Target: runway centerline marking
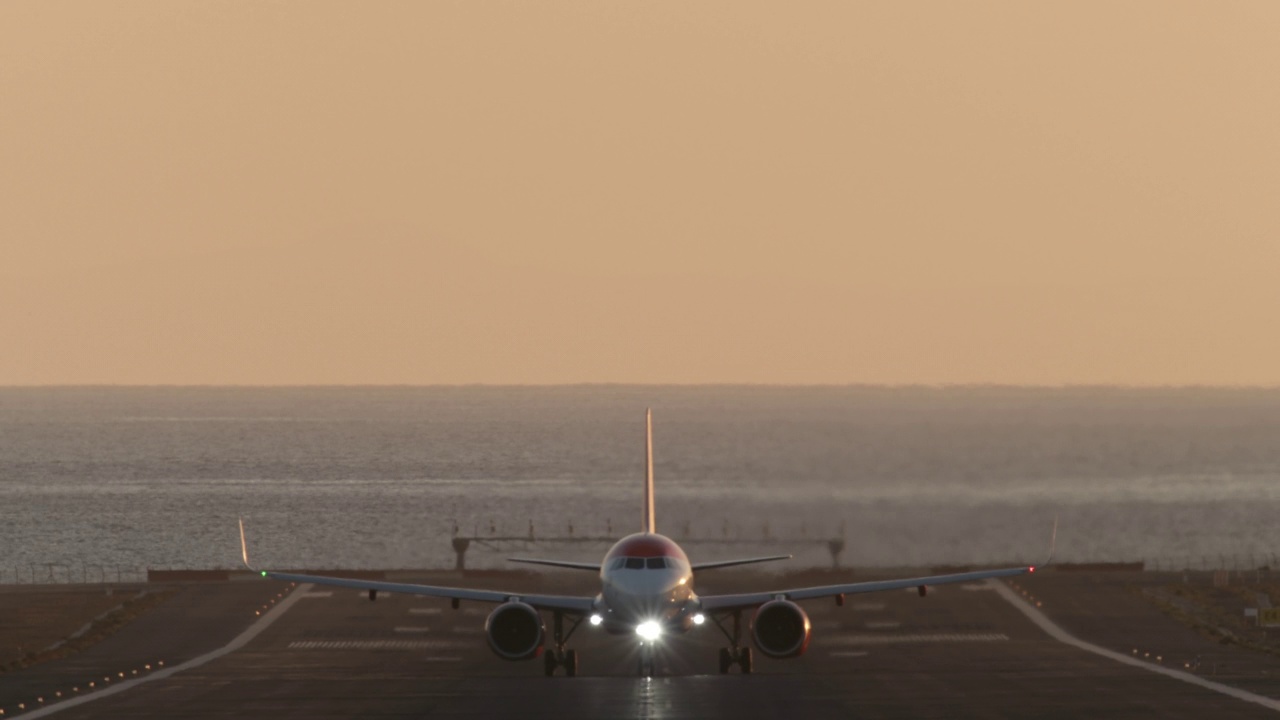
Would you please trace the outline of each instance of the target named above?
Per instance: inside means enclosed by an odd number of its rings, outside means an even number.
[[[1009,637],[1002,633],[933,633],[929,634],[866,634],[838,636],[824,639],[825,643],[841,645],[867,645],[945,643],[999,642],[1008,641]]]
[[[85,695],[69,699],[22,714],[23,719],[43,717],[128,690],[142,684],[168,678],[178,673],[201,666],[243,647],[276,622],[294,603],[308,596],[311,584],[303,583],[273,608],[261,616],[246,629],[224,646],[169,668],[152,672],[145,676],[121,682]]]
[[[399,633],[426,633],[430,631],[428,626],[399,626],[394,628],[394,632]]]
[[[1193,674],[1153,664],[1079,639],[1065,631],[1042,612],[1021,599],[1008,586],[996,579],[989,579],[988,583],[994,586],[995,592],[1051,637],[1060,642],[1115,661],[1198,686],[1245,701],[1261,705],[1270,709],[1280,711],[1280,701],[1206,679]]]
[[[413,650],[436,649],[453,649],[475,647],[474,643],[453,641],[393,640],[302,640],[290,642],[287,649],[296,650]]]

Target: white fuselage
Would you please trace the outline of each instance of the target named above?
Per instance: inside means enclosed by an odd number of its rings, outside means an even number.
[[[674,541],[655,533],[639,533],[620,540],[606,555],[600,571],[602,591],[597,600],[597,611],[606,630],[615,633],[635,632],[640,624],[656,621],[664,633],[683,632],[691,626],[698,608],[693,588],[693,574],[687,557]]]

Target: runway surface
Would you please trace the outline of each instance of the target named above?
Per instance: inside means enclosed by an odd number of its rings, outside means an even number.
[[[385,594],[374,603],[355,591],[246,580],[185,587],[173,601],[78,657],[0,676],[0,705],[5,717],[110,718],[348,718],[352,717],[691,718],[723,717],[909,718],[1246,718],[1276,715],[1265,707],[1092,654],[1054,639],[987,584],[941,587],[922,600],[912,591],[851,597],[843,609],[829,602],[808,602],[814,637],[806,656],[774,662],[756,654],[756,673],[719,675],[715,655],[725,639],[709,624],[663,644],[656,678],[637,678],[634,643],[581,627],[569,645],[580,652],[580,678],[545,678],[540,661],[502,662],[487,649],[481,627],[490,606],[466,603],[456,612],[444,601]],[[1182,670],[1195,661],[1194,674],[1274,698],[1280,696],[1280,661],[1268,655],[1217,646],[1160,614],[1120,581],[1045,573],[1009,586],[1019,598],[1085,641]],[[53,713],[62,700],[173,669],[214,651],[226,653],[194,667]],[[589,589],[589,577],[552,575],[535,577],[513,574],[469,579],[484,585],[529,591],[561,580]],[[744,574],[699,582],[703,591],[778,585],[779,578]],[[436,576],[433,581],[457,584],[465,580]],[[226,648],[238,636],[244,646]]]

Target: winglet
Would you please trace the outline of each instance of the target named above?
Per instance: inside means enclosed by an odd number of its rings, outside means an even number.
[[[241,517],[239,520],[240,537],[242,549],[242,559],[246,568],[257,571],[249,562],[247,550],[247,544],[245,534],[243,518]]]
[[[1034,573],[1037,569],[1041,569],[1050,565],[1054,557],[1056,546],[1056,535],[1058,527],[1058,516],[1055,515],[1051,533],[1050,547],[1048,556],[1043,564],[1036,566],[1029,566],[1029,572]]]
[[[645,501],[642,532],[650,534],[655,533],[653,469],[653,453],[651,409],[646,408],[646,464]]]
[[[1051,536],[1051,541],[1050,545],[1049,556],[1043,564],[1043,566],[1048,566],[1052,561],[1056,547],[1056,535],[1058,527],[1058,516],[1055,514]]]

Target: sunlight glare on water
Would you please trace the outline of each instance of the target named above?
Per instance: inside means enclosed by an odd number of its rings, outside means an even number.
[[[1212,556],[1268,558],[1280,539],[1273,523],[1280,501],[1280,391],[951,388],[578,387],[291,388],[0,388],[0,501],[6,509],[7,557],[0,576],[34,563],[232,568],[240,559],[236,517],[245,516],[257,564],[275,567],[449,567],[453,528],[469,534],[550,535],[620,535],[639,529],[644,408],[654,408],[658,524],[667,534],[740,539],[753,549],[796,551],[798,564],[829,564],[830,556],[817,543],[786,544],[845,534],[845,565],[916,565],[1040,560],[1053,515],[1061,516],[1058,559],[1199,561]],[[608,545],[539,547],[539,552],[593,561]],[[477,549],[467,557],[471,567],[499,566],[505,554]],[[725,556],[735,549],[691,543],[690,555]]]

